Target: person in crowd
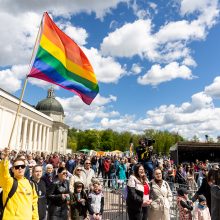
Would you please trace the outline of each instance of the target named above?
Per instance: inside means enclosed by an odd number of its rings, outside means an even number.
[[[109,187],[111,187],[113,191],[112,191],[113,193],[116,189],[117,188],[116,183],[116,170],[114,162],[114,160],[112,157],[111,161],[109,173],[109,177],[111,181],[111,186]]]
[[[71,220],[74,220],[87,219],[87,203],[88,203],[87,199],[88,199],[86,194],[84,191],[84,186],[82,182],[78,181],[77,180],[74,184],[74,191],[71,195],[71,203],[70,201],[71,209]]]
[[[90,184],[93,182],[91,182],[93,177],[94,179],[95,177],[95,173],[93,169],[91,167],[91,161],[87,159],[86,159],[84,164],[84,168],[83,166],[81,173],[84,186],[85,190],[87,194],[88,195],[90,187]]]
[[[51,220],[68,220],[68,205],[70,201],[69,181],[68,183],[67,179],[67,172],[66,168],[62,167],[59,167],[57,171],[57,177],[50,186],[47,193],[48,205],[48,219]]]
[[[170,163],[169,162],[167,169],[167,173],[166,180],[169,184],[171,191],[175,190],[174,189],[174,185],[175,179],[174,174],[174,170]]]
[[[130,163],[127,157],[125,157],[124,160],[124,162],[126,170],[126,178],[127,180],[129,176],[128,175],[130,164]]]
[[[194,213],[194,220],[211,220],[210,212],[208,206],[207,208],[206,199],[204,195],[199,195],[198,198],[199,203],[198,204],[195,208]]]
[[[42,176],[42,180],[45,182],[46,186],[47,190],[48,189],[54,180],[55,178],[55,174],[53,169],[53,165],[51,164],[47,164],[46,167],[46,173]]]
[[[101,157],[98,159],[98,165],[99,163],[98,168],[99,166],[98,171],[98,178],[101,173],[102,178],[104,178],[104,170],[103,166],[104,160],[103,156],[99,156]]]
[[[186,176],[186,180],[190,191],[191,190],[195,190],[197,188],[197,184],[194,178],[194,169],[189,166],[188,167],[187,173]]]
[[[30,168],[34,167],[36,165],[36,161],[34,160],[32,154],[29,154],[27,157],[27,161]]]
[[[70,184],[69,184],[71,194],[72,193],[74,193],[74,188],[75,182],[82,182],[83,184],[83,178],[81,174],[82,174],[82,167],[79,165],[77,165],[73,172],[73,175],[70,179]]]
[[[135,158],[131,158],[131,162],[128,169],[128,180],[129,178],[134,172],[134,168],[137,162],[136,162]]]
[[[220,170],[214,170],[214,175],[213,173],[214,179],[209,182],[211,186],[211,219],[214,220],[219,220],[220,218]]]
[[[45,182],[42,179],[41,180],[43,171],[42,166],[38,165],[35,165],[32,169],[32,174],[31,181],[34,183],[35,187],[38,197],[38,210],[39,220],[46,220],[46,211],[47,207],[46,190],[46,186]]]
[[[107,180],[108,186],[110,189],[110,171],[109,173],[110,169],[110,166],[111,162],[109,158],[107,157],[106,157],[103,163],[104,178],[104,186]]]
[[[59,156],[58,155],[56,151],[51,158],[50,157],[49,163],[52,164],[55,171],[56,172],[58,168],[58,166],[60,162]]]
[[[150,187],[146,176],[144,168],[142,164],[137,164],[134,168],[134,174],[131,175],[128,181],[127,188],[127,199],[126,197],[127,208],[129,219],[130,220],[143,220],[147,219],[147,206],[149,206],[151,202],[149,198]]]
[[[37,160],[37,165],[38,165],[42,166],[43,174],[43,176],[46,172],[46,164],[47,166],[46,162],[45,162],[43,157],[39,157],[38,162]]]
[[[93,156],[91,160],[91,166],[95,173],[96,175],[97,171],[97,166],[98,160],[96,156]]]
[[[21,155],[18,155],[16,159],[20,159],[24,161],[25,163],[25,170],[24,177],[28,179],[30,179],[31,175],[30,169],[33,169],[31,168],[30,167],[26,158],[24,155],[20,154]],[[11,174],[12,178],[14,174],[11,169]]]
[[[198,198],[199,195],[204,195],[206,197],[207,205],[210,211],[211,209],[211,193],[210,189],[211,190],[209,182],[213,182],[214,172],[215,171],[211,170],[208,172],[207,168],[205,171],[206,173],[206,177],[204,178],[203,179],[202,183],[200,187],[193,197],[192,196],[192,201],[195,202]]]
[[[180,187],[187,187],[187,183],[185,178],[182,173],[183,173],[183,167],[180,165],[178,165],[177,168],[177,170],[175,178],[175,182],[178,183]]]
[[[4,210],[2,220],[11,220],[17,218],[15,219],[35,220],[39,220],[38,211],[38,197],[34,186],[32,186],[28,179],[26,179],[24,175],[26,166],[24,160],[19,158],[15,159],[13,164],[12,171],[14,175],[14,180],[11,176],[9,172],[9,157],[10,149],[6,147],[3,152],[4,155],[2,159],[4,159],[0,163],[0,186],[3,191],[3,204],[5,204],[9,193],[12,187],[15,180],[17,185],[16,190],[14,194],[8,201]]]
[[[143,164],[144,167],[147,172],[150,181],[152,179],[153,173],[153,166],[152,157],[153,147],[152,145],[154,140],[149,140],[145,138],[139,140],[139,146],[136,147],[136,151],[138,158],[138,162]]]
[[[207,178],[208,173],[208,169],[207,168],[203,166],[201,170],[200,169],[197,181],[197,185],[199,189],[200,188],[202,184],[204,178]]]
[[[61,167],[65,167],[66,169],[66,163],[63,161],[61,161],[58,166],[58,168]],[[72,176],[72,172],[71,174],[67,169],[67,180],[69,181]]]
[[[104,204],[104,196],[101,189],[101,185],[100,182],[96,181],[93,183],[92,190],[88,196],[88,209],[90,216],[90,220],[100,220],[102,219]]]
[[[69,156],[67,162],[66,163],[66,167],[68,171],[68,172],[72,174],[76,166],[76,161],[75,161],[73,156]]]
[[[118,167],[118,171],[117,169],[116,173],[118,180],[118,188],[124,188],[124,185],[126,181],[126,171],[125,160],[122,158],[120,161],[120,163]]]
[[[192,220],[192,215],[191,211],[193,210],[192,202],[188,200],[188,192],[186,188],[179,188],[177,191],[178,195],[177,200],[177,205],[179,212],[179,220]]]
[[[154,219],[161,220],[170,220],[170,206],[172,199],[172,193],[171,191],[168,183],[162,179],[162,173],[160,169],[158,168],[157,167],[154,171],[154,178],[150,184],[150,199],[152,199],[152,202],[149,211],[148,220],[156,220]]]

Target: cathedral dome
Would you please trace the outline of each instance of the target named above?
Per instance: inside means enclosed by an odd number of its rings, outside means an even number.
[[[50,88],[48,91],[48,93],[47,98],[42,100],[43,101],[38,102],[37,107],[36,105],[36,110],[40,111],[47,114],[48,113],[54,113],[63,114],[64,116],[64,111],[62,106],[59,101],[55,99],[54,92],[53,88]]]

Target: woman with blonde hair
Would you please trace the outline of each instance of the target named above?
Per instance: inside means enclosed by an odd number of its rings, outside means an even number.
[[[70,179],[70,186],[69,186],[71,194],[72,193],[74,193],[74,186],[75,182],[82,182],[83,184],[83,178],[81,174],[82,168],[79,164],[78,167],[77,165],[73,172],[73,175]]]

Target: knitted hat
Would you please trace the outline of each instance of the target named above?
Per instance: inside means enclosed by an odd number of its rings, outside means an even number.
[[[177,191],[178,195],[180,196],[184,196],[184,194],[188,194],[188,192],[186,188],[179,188]]]
[[[205,201],[206,201],[206,197],[203,195],[199,195],[198,197],[199,203]]]

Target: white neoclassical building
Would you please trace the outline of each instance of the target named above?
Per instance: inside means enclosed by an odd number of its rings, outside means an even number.
[[[11,149],[17,150],[25,150],[33,152],[37,151],[50,152],[55,152],[65,153],[67,145],[67,138],[68,126],[64,122],[64,111],[62,105],[55,99],[53,87],[48,92],[47,98],[39,102],[36,106],[36,108],[25,102],[22,102],[21,108],[15,127],[11,142]],[[0,149],[8,146],[10,136],[16,113],[19,101],[19,99],[12,95],[1,89],[0,90]]]

